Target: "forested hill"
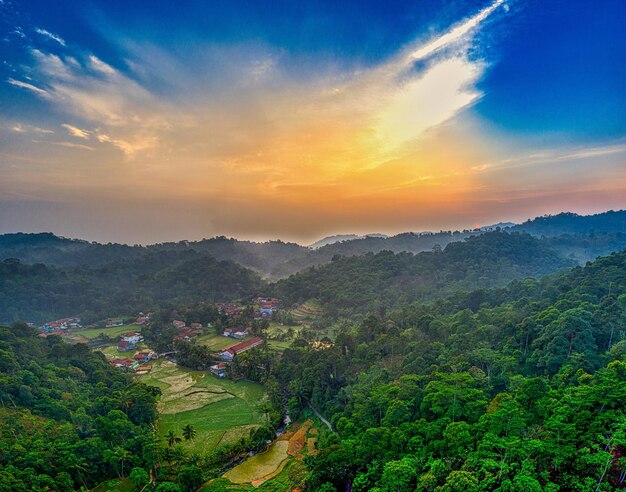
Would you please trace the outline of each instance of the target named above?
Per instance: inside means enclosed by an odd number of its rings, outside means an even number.
[[[128,475],[132,467],[147,467],[152,461],[153,438],[151,425],[157,417],[155,397],[159,394],[159,389],[138,383],[129,376],[107,364],[102,354],[93,352],[83,345],[70,346],[58,337],[41,338],[25,324],[19,322],[11,327],[0,327],[0,491],[51,491],[66,492],[91,489],[105,479]]]
[[[307,461],[310,473],[306,490],[345,490],[348,485],[353,492],[378,491],[414,492],[451,491],[478,492],[482,491],[575,492],[623,490],[626,482],[626,340],[624,332],[626,315],[626,251],[575,269],[536,280],[515,281],[503,289],[479,291],[478,297],[468,293],[448,300],[401,306],[384,317],[370,316],[345,328],[329,349],[314,351],[295,347],[286,351],[275,374],[290,398],[290,415],[294,416],[310,402],[331,421],[338,435],[323,438],[320,452]]]
[[[192,241],[162,243],[149,246],[132,246],[112,243],[104,244],[60,237],[50,233],[30,234],[21,233],[0,235],[0,260],[14,257],[27,264],[41,263],[52,266],[73,267],[101,267],[113,262],[134,260],[147,254],[169,251],[181,253],[191,251],[207,254],[219,260],[229,260],[251,269],[270,280],[285,278],[292,274],[310,267],[328,263],[337,255],[350,256],[385,251],[418,253],[481,234],[483,230],[476,230],[417,233],[408,232],[389,237],[373,235],[340,241],[314,248],[309,248],[292,243],[273,241],[259,243],[222,237]],[[595,258],[626,248],[626,211],[611,211],[600,214],[585,216],[569,213],[540,217],[512,227],[506,230],[528,233],[541,238],[562,255],[569,257],[582,264]]]
[[[70,315],[80,315],[88,322],[116,315],[125,316],[139,311],[152,309],[165,302],[173,306],[200,301],[228,301],[257,294],[264,284],[257,274],[233,262],[217,260],[210,256],[192,251],[165,251],[145,254],[133,260],[121,260],[99,268],[64,268],[48,266],[42,264],[26,265],[12,258],[0,262],[0,321],[10,322],[19,319],[35,322],[40,322]]]
[[[521,224],[513,226],[511,230],[523,231],[533,235],[540,236],[581,235],[592,233],[626,233],[626,210],[610,211],[599,214],[584,216],[573,213],[563,213],[555,215],[549,215],[529,220]]]
[[[489,232],[460,242],[450,243],[445,249],[415,254],[384,252],[359,256],[337,257],[330,264],[304,271],[276,283],[272,292],[287,303],[298,303],[313,298],[319,300],[332,316],[349,316],[353,314],[381,310],[419,299],[431,299],[462,290],[470,290],[504,285],[513,279],[542,275],[573,266],[575,262],[563,258],[540,241],[527,234],[498,232]]]
[[[219,260],[230,260],[261,273],[270,272],[279,264],[306,253],[308,249],[297,244],[278,241],[270,241],[263,243],[258,243],[222,237],[218,237],[197,241],[185,241],[155,244],[150,246],[129,245],[110,243],[104,244],[60,237],[50,233],[38,233],[34,234],[16,233],[0,235],[0,260],[8,258],[17,258],[23,263],[30,264],[41,263],[52,266],[73,267],[101,267],[114,262],[134,260],[145,255],[167,252],[194,252],[207,254]]]

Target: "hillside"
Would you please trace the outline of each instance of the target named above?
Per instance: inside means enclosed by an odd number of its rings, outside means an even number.
[[[152,443],[151,424],[157,419],[155,397],[160,393],[158,389],[145,386],[106,363],[102,354],[91,352],[86,346],[65,344],[59,337],[42,339],[22,322],[9,327],[0,327],[0,471],[0,491],[66,491],[90,489],[105,479],[127,475],[133,466],[147,467],[151,463],[145,451]]]
[[[537,236],[551,236],[589,234],[593,232],[616,233],[626,233],[626,210],[615,211],[610,211],[586,216],[573,213],[562,213],[555,215],[548,215],[530,220],[518,225],[511,227],[512,230],[522,231]]]
[[[467,290],[504,285],[514,278],[523,278],[529,276],[539,276],[572,266],[575,262],[563,258],[538,240],[526,234],[497,232],[488,232],[465,240],[448,244],[445,249],[416,254],[391,252],[371,253],[362,256],[336,257],[330,264],[304,271],[276,283],[273,289],[274,294],[289,303],[301,303],[311,298],[318,299],[332,316],[347,316],[372,310],[383,310],[401,303],[422,299],[440,297],[458,290]]]
[[[310,402],[332,422],[336,433],[308,463],[309,471],[305,490],[344,490],[348,483],[352,490],[411,491],[610,491],[623,489],[626,416],[626,343],[622,337],[626,310],[626,251],[540,280],[515,281],[503,289],[480,291],[480,302],[470,309],[457,299],[403,306],[386,317],[368,316],[337,337],[334,346],[318,352],[296,347],[285,352],[275,372],[290,398],[290,415],[297,415]],[[462,296],[469,302],[474,294],[467,292]]]
[[[233,262],[217,260],[207,255],[189,251],[166,251],[142,255],[136,260],[118,261],[99,268],[63,268],[39,264],[29,265],[10,259],[0,262],[0,319],[8,323],[18,319],[40,322],[70,315],[80,314],[85,321],[94,321],[109,316],[122,315],[152,308],[163,302],[227,301],[256,294],[263,284],[257,274]]]

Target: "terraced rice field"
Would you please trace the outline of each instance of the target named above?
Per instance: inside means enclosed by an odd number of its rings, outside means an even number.
[[[287,441],[276,441],[265,451],[253,456],[224,474],[224,477],[237,484],[252,483],[260,481],[274,473],[283,465],[289,457],[287,453],[289,444]]]
[[[154,364],[150,374],[139,376],[141,382],[159,387],[163,393],[158,404],[160,415],[158,423],[158,433],[162,439],[171,429],[181,438],[183,427],[190,423],[198,432],[194,440],[181,442],[189,451],[203,454],[211,452],[220,444],[236,441],[261,423],[263,418],[257,409],[264,396],[263,386],[245,381],[236,382],[217,378],[206,372],[188,370],[168,361],[160,360]]]
[[[254,487],[258,487],[267,482],[271,481],[281,474],[284,468],[292,462],[294,458],[299,461],[304,457],[306,452],[314,446],[314,441],[309,441],[308,435],[315,435],[317,431],[311,428],[313,422],[309,420],[300,426],[296,425],[272,443],[266,451],[255,455],[228,471],[222,476],[237,485],[250,484]]]
[[[323,315],[323,310],[317,302],[311,301],[307,301],[301,305],[296,308],[291,310],[292,316],[298,321],[302,321],[311,320],[319,317]]]

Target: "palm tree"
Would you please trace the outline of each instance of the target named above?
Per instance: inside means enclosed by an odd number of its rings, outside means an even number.
[[[165,439],[168,443],[169,446],[172,447],[176,444],[180,442],[181,442],[181,438],[175,435],[174,431],[170,430],[167,434]]]
[[[195,429],[192,425],[188,424],[183,428],[182,432],[183,436],[186,441],[192,440],[194,439],[196,435],[196,431]]]

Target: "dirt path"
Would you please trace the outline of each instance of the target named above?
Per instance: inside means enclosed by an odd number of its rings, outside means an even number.
[[[310,402],[308,404],[311,409],[316,416],[333,432],[335,432],[334,431],[330,422],[326,419],[319,413],[315,407],[314,408]]]

